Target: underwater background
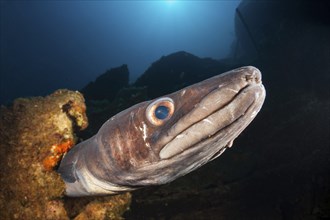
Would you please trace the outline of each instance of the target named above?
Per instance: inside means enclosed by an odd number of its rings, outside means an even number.
[[[121,37],[119,30],[131,27],[122,20],[112,20],[111,25],[120,28],[109,32],[114,38],[103,36],[92,38],[97,27],[90,21],[96,18],[86,16],[84,20],[78,20],[72,13],[72,19],[66,20],[61,13],[73,6],[82,13],[101,13],[101,20],[109,13],[104,8],[98,12],[91,2],[67,6],[62,1],[50,15],[46,5],[54,6],[54,2],[34,2],[28,3],[1,1],[1,43],[0,102],[3,106],[0,117],[4,121],[11,109],[18,109],[27,104],[13,105],[13,98],[46,95],[60,88],[80,91],[85,98],[88,127],[75,133],[81,141],[95,134],[103,123],[115,114],[137,103],[173,92],[189,85],[240,66],[253,65],[261,70],[267,94],[263,108],[248,128],[235,140],[234,145],[218,158],[195,171],[166,185],[140,189],[131,193],[131,202],[127,211],[120,214],[126,219],[330,219],[330,24],[330,4],[326,1],[242,1],[198,2],[191,1],[155,2],[126,2],[121,6],[127,16],[135,16],[125,22],[141,22],[147,26],[143,17],[149,10],[160,17],[149,29],[137,28]],[[11,139],[5,132],[5,123],[0,123],[1,149],[1,159],[11,154],[4,143],[10,143]],[[44,17],[31,29],[24,25],[24,21],[33,23],[30,19],[29,5]],[[9,193],[5,186],[1,191],[0,213],[5,211],[10,205],[8,200],[15,191]],[[6,180],[7,164],[1,163],[1,184],[11,184]],[[48,51],[42,48],[51,43],[54,48],[69,48],[65,55],[61,49]],[[156,11],[156,4],[164,4],[158,7],[167,7],[166,16]],[[116,44],[126,43],[125,47],[113,48],[107,41]],[[67,211],[77,201],[68,201],[64,206]],[[47,25],[51,25],[54,32],[41,32]],[[36,37],[38,45],[31,44],[27,37]],[[70,41],[57,33],[68,33]],[[138,9],[136,4],[147,4],[146,8]],[[95,46],[95,50],[83,46],[87,43]],[[180,21],[184,21],[187,29],[182,30]],[[18,30],[29,33],[21,38]],[[64,20],[47,19],[55,15]],[[132,65],[124,59],[136,61]],[[72,219],[76,217],[75,213],[68,216]],[[141,49],[135,44],[142,44]],[[101,66],[108,62],[107,67]],[[162,19],[168,19],[161,24]]]

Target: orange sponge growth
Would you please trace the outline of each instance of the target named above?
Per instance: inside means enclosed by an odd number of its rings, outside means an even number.
[[[73,140],[70,139],[56,145],[52,145],[51,150],[51,155],[46,157],[43,161],[43,165],[45,170],[50,171],[56,166],[62,157],[74,144]]]

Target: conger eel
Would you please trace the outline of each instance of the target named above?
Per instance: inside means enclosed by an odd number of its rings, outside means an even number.
[[[60,164],[58,171],[66,184],[66,196],[83,196],[112,194],[136,189],[144,186],[164,184],[190,172],[221,155],[227,147],[231,147],[233,141],[247,126],[255,117],[261,108],[265,98],[265,90],[262,84],[260,71],[256,67],[246,66],[213,77],[170,94],[153,100],[137,104],[117,114],[104,123],[96,135],[87,140],[80,143],[65,155]]]

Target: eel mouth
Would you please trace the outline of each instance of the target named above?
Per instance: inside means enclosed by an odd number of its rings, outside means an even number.
[[[206,142],[215,142],[221,139],[221,148],[215,152],[223,151],[225,147],[235,139],[253,119],[259,111],[263,103],[265,96],[265,91],[261,81],[261,74],[259,70],[255,69],[251,74],[245,74],[242,80],[236,83],[232,83],[224,86],[220,86],[205,96],[198,105],[194,108],[183,118],[178,121],[169,133],[177,133],[171,137],[160,151],[159,155],[160,159],[169,159],[186,151],[201,145]]]

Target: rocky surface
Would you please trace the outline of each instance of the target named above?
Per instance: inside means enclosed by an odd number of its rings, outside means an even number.
[[[129,193],[116,196],[111,196],[99,198],[94,197],[81,199],[75,199],[64,197],[65,186],[60,177],[55,170],[56,167],[44,167],[45,158],[52,157],[56,146],[64,141],[69,140],[76,142],[77,138],[75,134],[78,130],[86,128],[87,124],[87,119],[85,113],[86,109],[83,96],[79,92],[75,92],[67,90],[59,90],[48,96],[15,100],[12,106],[4,107],[3,105],[0,110],[0,203],[0,219],[120,219],[122,214],[129,206],[131,197]]]

